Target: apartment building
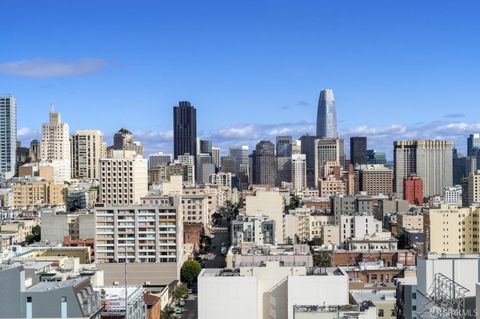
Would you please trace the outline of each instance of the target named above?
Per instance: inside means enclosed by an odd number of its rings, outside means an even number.
[[[301,241],[310,241],[316,238],[323,238],[325,227],[331,225],[335,222],[333,215],[319,212],[314,210],[302,208],[298,208],[290,211],[284,217],[284,233],[285,239],[290,239],[292,240],[297,239]],[[329,228],[329,232],[331,233],[333,229]]]
[[[14,208],[18,208],[37,205],[44,205],[48,204],[53,205],[64,205],[67,200],[67,193],[68,185],[63,183],[58,183],[39,180],[18,180],[14,182],[12,187]]]
[[[107,146],[103,139],[103,135],[101,131],[97,130],[78,130],[75,135],[72,136],[71,141],[71,154],[72,158],[71,165],[72,177],[78,178],[99,179],[100,177],[100,159],[106,157],[107,153]]]
[[[147,195],[148,191],[148,177],[147,160],[137,155],[134,151],[114,150],[112,158],[102,158],[100,161],[100,192],[99,201],[106,205],[128,205],[140,203],[140,198]]]
[[[434,209],[430,208],[424,210],[424,238],[425,244],[424,246],[425,252],[454,254],[455,253],[463,253],[470,254],[479,252],[479,236],[480,208],[476,207],[470,207],[460,208],[455,205],[447,204],[441,204],[440,208]]]
[[[360,191],[367,192],[365,193],[369,195],[374,196],[381,194],[388,195],[392,193],[393,187],[393,174],[392,170],[388,168],[383,165],[377,164],[372,164],[368,165],[360,165],[359,179],[360,179],[359,183]]]
[[[352,216],[348,215],[341,215],[339,224],[340,242],[346,249],[348,239],[355,238],[360,240],[366,237],[382,231],[382,222],[375,219],[373,215],[363,214],[362,214]]]
[[[182,209],[178,197],[164,197],[161,203],[154,205],[124,205],[96,207],[95,211],[96,219],[96,262],[101,263],[122,263],[127,259],[129,263],[160,263],[179,262],[183,255],[183,226]]]

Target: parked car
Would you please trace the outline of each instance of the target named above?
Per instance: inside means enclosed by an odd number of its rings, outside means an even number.
[[[179,304],[180,307],[184,307],[186,305],[186,301],[185,300],[181,300],[180,299]]]
[[[182,308],[178,307],[175,307],[175,314],[181,314],[183,312]]]

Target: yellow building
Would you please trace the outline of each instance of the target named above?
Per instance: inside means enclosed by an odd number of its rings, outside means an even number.
[[[16,181],[13,186],[13,199],[15,208],[24,207],[32,205],[37,205],[50,204],[54,205],[61,204],[65,204],[67,197],[67,191],[68,185],[63,183],[57,183],[44,181],[30,180],[25,180],[23,181]]]
[[[423,215],[419,214],[415,212],[400,212],[398,213],[397,214],[397,224],[400,231],[409,230],[423,230]]]
[[[480,208],[473,207],[459,208],[455,205],[442,204],[439,209],[427,209],[424,213],[424,232],[425,252],[442,253],[452,254],[455,253],[463,253],[470,254],[479,252],[479,222]]]

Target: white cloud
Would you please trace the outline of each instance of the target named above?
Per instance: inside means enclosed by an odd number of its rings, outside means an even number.
[[[37,78],[52,77],[60,77],[80,75],[94,72],[107,65],[109,62],[103,59],[85,58],[74,61],[63,61],[59,60],[37,59],[16,61],[0,63],[0,74]]]

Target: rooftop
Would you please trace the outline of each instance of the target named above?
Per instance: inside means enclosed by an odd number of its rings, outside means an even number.
[[[396,290],[367,290],[363,289],[361,290],[351,290],[350,293],[353,299],[358,303],[365,301],[372,301],[373,303],[380,302],[396,302],[396,296],[395,298]]]
[[[66,281],[52,282],[41,282],[27,289],[29,291],[34,292],[38,292],[54,290],[64,288],[72,287],[72,288],[80,284],[85,282],[89,282],[90,278],[74,278],[76,279],[64,280]]]

